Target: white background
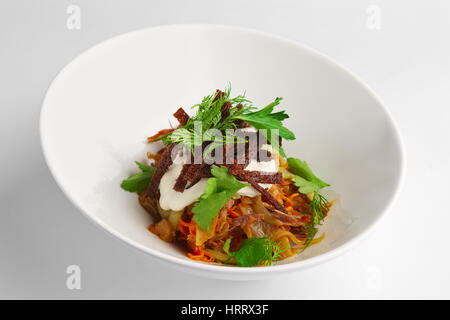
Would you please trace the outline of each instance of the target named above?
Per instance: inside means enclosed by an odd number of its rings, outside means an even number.
[[[428,1],[394,0],[324,0],[304,1],[296,0],[158,1],[28,0],[1,0],[0,8],[0,298],[144,298],[301,299],[336,298],[450,298],[450,186],[450,2],[443,0]],[[209,23],[235,25],[261,30],[299,41],[326,54],[353,71],[368,83],[387,105],[400,128],[406,147],[408,165],[404,187],[394,208],[377,226],[371,236],[355,249],[329,262],[311,269],[265,281],[237,282],[206,279],[179,272],[122,243],[96,228],[73,207],[54,182],[44,161],[39,143],[38,122],[42,99],[49,84],[59,70],[79,53],[103,40],[128,31],[151,26],[176,23]],[[82,269],[82,290],[66,289],[66,267],[75,264]],[[81,8],[81,30],[70,30],[66,28],[67,8],[72,3]],[[367,23],[369,5],[377,5],[381,11],[381,29],[369,29]]]

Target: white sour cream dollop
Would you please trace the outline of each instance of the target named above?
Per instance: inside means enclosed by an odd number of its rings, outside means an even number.
[[[160,207],[165,210],[179,211],[198,200],[198,199],[205,191],[208,178],[203,178],[194,185],[184,190],[184,192],[178,192],[173,189],[177,179],[180,174],[184,164],[186,163],[181,156],[178,156],[161,179],[159,188],[160,190]],[[273,159],[270,161],[259,162],[255,160],[251,160],[245,169],[248,171],[258,171],[270,173],[274,173],[278,172],[278,162]],[[239,190],[238,194],[242,196],[253,197],[258,196],[259,192],[250,185]],[[272,152],[272,148],[268,145],[264,145],[262,148]],[[270,188],[273,184],[261,184],[261,187],[266,188]],[[253,131],[253,128],[248,131]]]
[[[194,185],[189,188],[184,190],[184,192],[178,192],[173,189],[176,181],[182,170],[183,164],[173,163],[169,169],[163,176],[160,183],[160,205],[162,209],[177,211],[182,210],[189,205],[198,200],[198,199],[205,191],[207,182],[207,178],[203,178]],[[275,160],[264,162],[258,162],[253,159],[245,169],[251,171],[261,171],[270,173],[274,173],[278,171],[278,166]],[[259,192],[251,186],[246,186],[238,191],[238,194],[242,196],[253,197],[259,195]],[[261,184],[261,187],[266,188],[270,188],[273,184]]]

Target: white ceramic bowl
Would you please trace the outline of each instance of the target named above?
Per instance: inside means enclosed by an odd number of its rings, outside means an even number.
[[[161,260],[188,271],[207,276],[230,279],[256,279],[309,267],[335,256],[359,241],[390,208],[399,190],[404,170],[404,155],[398,131],[387,110],[370,89],[351,73],[326,57],[300,44],[262,33],[231,27],[199,25],[176,25],[146,29],[125,34],[106,41],[86,51],[66,66],[51,84],[44,101],[41,114],[41,140],[48,166],[59,185],[73,203],[96,224],[127,243]],[[160,240],[146,229],[152,220],[138,204],[137,195],[122,191],[120,181],[136,170],[134,160],[143,161],[149,147],[145,142],[145,138],[160,129],[168,127],[168,121],[179,106],[189,107],[217,88],[224,88],[230,82],[235,94],[244,92],[258,105],[264,105],[277,96],[285,97],[281,106],[292,116],[285,124],[296,134],[297,140],[285,144],[286,154],[307,160],[317,174],[331,184],[339,199],[340,209],[350,223],[342,230],[341,220],[330,218],[327,224],[331,239],[319,250],[308,249],[310,254],[301,255],[276,266],[251,268],[228,267],[205,264],[190,260],[174,246]]]

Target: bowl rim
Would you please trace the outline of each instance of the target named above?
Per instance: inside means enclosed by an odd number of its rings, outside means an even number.
[[[80,53],[63,67],[49,85],[43,99],[40,115],[39,125],[40,141],[45,161],[55,181],[69,200],[81,213],[102,230],[129,245],[163,262],[169,262],[179,267],[183,267],[204,275],[241,276],[248,277],[268,274],[272,275],[305,269],[330,260],[340,255],[359,244],[368,236],[392,208],[398,198],[404,182],[406,167],[406,156],[404,144],[400,131],[390,112],[384,103],[364,81],[351,71],[326,55],[304,44],[273,34],[257,30],[234,26],[211,24],[168,24],[134,30],[104,40]],[[345,73],[359,83],[378,104],[392,129],[399,151],[400,162],[399,173],[395,182],[395,190],[387,200],[381,212],[375,220],[358,234],[347,242],[322,254],[303,260],[290,263],[261,267],[244,267],[226,266],[203,263],[180,258],[145,246],[121,234],[94,216],[71,196],[70,192],[66,189],[62,180],[57,174],[48,155],[49,144],[45,139],[45,121],[48,110],[48,103],[49,95],[55,84],[71,69],[72,65],[82,57],[86,56],[112,42],[141,33],[166,31],[171,29],[190,29],[215,30],[242,33],[263,38],[269,41],[275,41],[302,50],[318,57],[324,62],[341,72]]]

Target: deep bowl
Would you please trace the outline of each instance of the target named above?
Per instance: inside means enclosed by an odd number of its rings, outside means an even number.
[[[325,56],[300,44],[262,33],[233,27],[198,25],[174,25],[141,30],[114,37],[84,52],[65,67],[52,83],[45,97],[41,113],[41,139],[46,161],[59,186],[80,211],[103,229],[129,244],[173,266],[202,275],[228,279],[257,279],[309,267],[335,257],[359,241],[391,207],[400,187],[404,170],[404,154],[398,131],[387,110],[371,90],[354,75]],[[297,140],[284,144],[288,155],[306,160],[317,173],[333,186],[328,196],[339,199],[336,208],[327,220],[325,240],[300,255],[269,267],[240,268],[206,264],[190,260],[176,247],[160,240],[145,228],[152,222],[150,216],[139,206],[136,195],[120,189],[120,181],[136,170],[134,160],[143,161],[149,146],[144,142],[146,137],[167,126],[173,112],[180,106],[189,107],[217,88],[224,88],[230,82],[235,95],[244,92],[257,105],[265,105],[277,96],[284,97],[282,106],[291,116],[285,124],[296,134]]]

